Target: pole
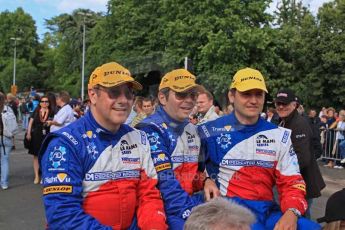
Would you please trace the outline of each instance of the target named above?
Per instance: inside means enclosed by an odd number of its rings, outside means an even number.
[[[14,64],[13,69],[14,67],[13,72],[13,84],[15,87],[16,83],[16,48],[17,38],[15,38],[14,41],[15,41],[14,52]]]
[[[84,98],[84,75],[85,59],[85,17],[84,15],[83,24],[83,42],[82,59],[82,76],[81,85],[82,83],[81,92],[81,98],[83,102]]]
[[[85,65],[85,46],[86,30],[86,26],[85,22],[86,16],[92,16],[92,14],[90,13],[78,12],[79,15],[83,16],[83,40],[82,57],[82,65],[81,82],[81,99],[84,100],[84,81]]]
[[[9,39],[14,40],[14,52],[13,69],[13,83],[11,87],[11,93],[15,95],[17,91],[16,82],[16,49],[17,41],[22,39],[18,37],[12,37]]]

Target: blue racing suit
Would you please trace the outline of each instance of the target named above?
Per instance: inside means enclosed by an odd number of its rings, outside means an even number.
[[[89,111],[86,115],[68,126],[49,134],[41,150],[41,159],[43,187],[43,197],[49,229],[132,229],[136,229],[136,222],[140,229],[167,229],[163,205],[159,191],[156,187],[157,181],[157,175],[151,158],[149,142],[145,133],[122,124],[116,133],[111,133],[100,126]]]
[[[199,204],[203,203],[203,193],[193,194],[203,189],[204,174],[198,171],[198,161],[200,150],[200,139],[198,135],[196,126],[187,121],[181,122],[175,121],[166,113],[162,107],[158,107],[155,113],[142,121],[136,127],[146,132],[150,143],[152,157],[158,176],[158,187],[161,193],[164,203],[169,229],[181,230],[193,207]]]

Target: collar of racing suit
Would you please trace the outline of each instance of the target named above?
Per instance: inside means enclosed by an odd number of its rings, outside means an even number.
[[[162,106],[158,106],[157,110],[156,111],[163,119],[170,128],[174,130],[173,131],[180,135],[183,133],[185,126],[189,123],[188,118],[181,122],[175,120],[168,115]]]
[[[241,123],[240,122],[237,118],[235,114],[235,112],[231,112],[233,113],[229,114],[229,119],[233,122],[230,122],[234,125],[231,128],[235,130],[240,131],[245,129],[246,132],[251,130],[256,131],[257,127],[262,119],[258,114],[258,119],[256,123],[249,125],[245,125]]]
[[[108,130],[104,128],[98,123],[97,122],[93,116],[91,110],[88,110],[88,111],[85,116],[89,123],[96,132],[104,136],[105,137],[114,138],[118,136],[122,136],[124,131],[125,130],[121,127],[125,125],[123,124],[121,124],[120,128],[115,133],[111,132]]]

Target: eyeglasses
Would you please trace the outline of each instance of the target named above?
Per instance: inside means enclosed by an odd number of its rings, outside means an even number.
[[[198,92],[194,90],[186,92],[177,92],[173,91],[175,94],[175,96],[177,100],[184,100],[189,97],[193,100],[196,100],[198,95]]]
[[[94,87],[95,90],[99,90],[103,91],[107,93],[109,98],[114,99],[120,97],[123,93],[128,100],[133,100],[134,98],[134,91],[129,87],[111,87],[107,88],[105,87],[101,87],[97,86],[99,87]]]
[[[40,103],[49,103],[49,101],[47,100],[44,100],[40,101]]]
[[[284,107],[288,105],[290,105],[285,103],[279,102],[275,102],[276,107],[283,106]]]

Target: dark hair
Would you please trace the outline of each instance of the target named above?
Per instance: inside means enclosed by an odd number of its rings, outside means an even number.
[[[144,99],[143,97],[143,102],[151,102],[152,105],[153,103],[153,102],[151,98],[147,97],[145,97]]]
[[[5,96],[1,91],[0,93],[0,112],[2,112],[5,104]]]
[[[49,103],[49,109],[51,109],[51,111],[55,114],[57,112],[56,97],[54,93],[50,92],[49,91],[46,95],[47,99],[48,97]]]
[[[169,94],[170,88],[164,88],[160,90],[159,93],[162,93],[166,98],[167,100],[169,98]],[[162,105],[159,100],[158,101],[159,105]]]

